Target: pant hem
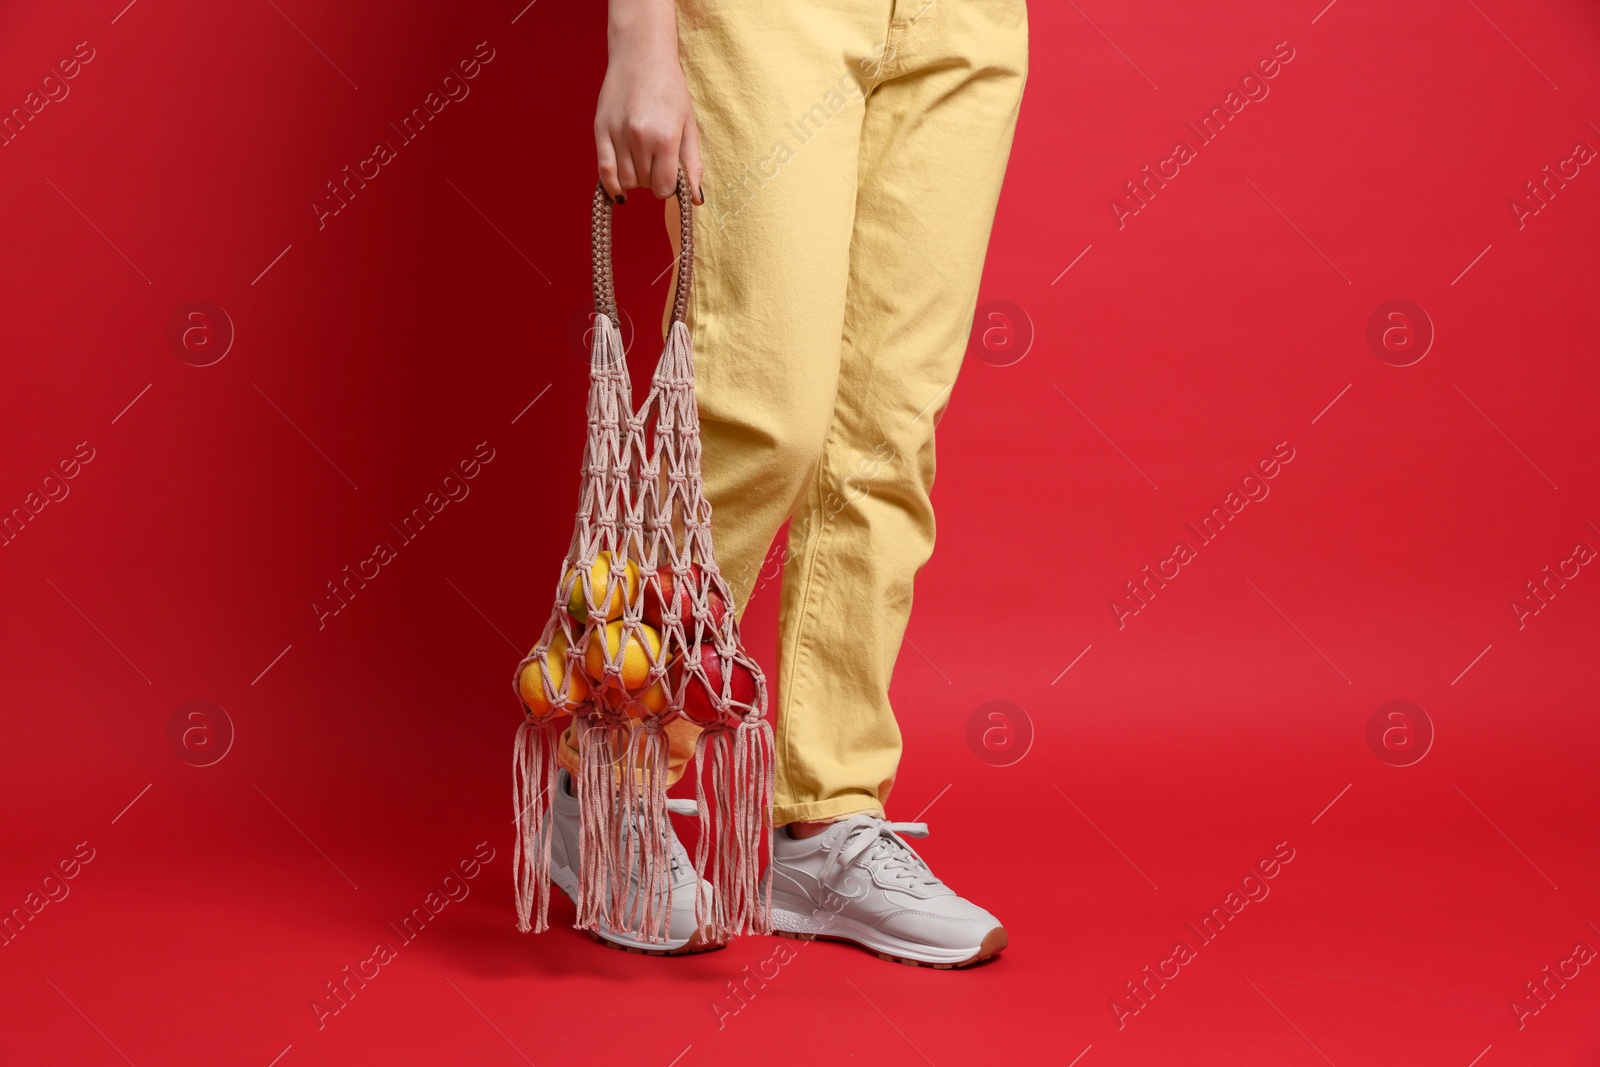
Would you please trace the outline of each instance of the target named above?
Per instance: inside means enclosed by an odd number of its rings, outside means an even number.
[[[884,815],[882,807],[875,798],[857,795],[831,798],[821,801],[774,805],[773,826],[781,826],[789,823],[803,821],[833,821],[864,813],[872,813],[880,816]]]

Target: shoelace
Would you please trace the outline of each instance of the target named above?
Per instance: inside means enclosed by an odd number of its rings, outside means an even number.
[[[845,870],[861,859],[868,867],[898,884],[909,888],[940,885],[939,880],[912,847],[903,838],[907,836],[921,838],[928,836],[928,824],[919,822],[890,822],[868,812],[853,817],[826,832],[839,834],[839,845],[823,875],[825,885],[834,873]]]

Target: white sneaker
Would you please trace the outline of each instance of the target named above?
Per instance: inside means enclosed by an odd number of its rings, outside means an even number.
[[[819,938],[852,942],[894,962],[945,969],[972,965],[998,954],[1008,943],[1005,930],[993,915],[964,899],[940,881],[903,837],[927,837],[927,824],[890,822],[871,814],[860,814],[832,825],[819,835],[796,840],[783,828],[774,833],[771,864],[773,925],[777,934],[809,940]]]
[[[704,914],[711,915],[713,887],[697,877],[694,866],[669,822],[667,827],[671,908],[663,917],[665,941],[651,942],[604,926],[590,932],[591,936],[610,947],[651,955],[676,955],[694,953],[723,947],[696,923],[696,888],[705,900]],[[552,802],[551,879],[576,905],[579,896],[577,869],[580,830],[579,809],[569,772],[560,768]],[[668,811],[683,815],[698,816],[695,801],[667,800]],[[638,871],[631,871],[627,902],[632,906],[638,892]]]

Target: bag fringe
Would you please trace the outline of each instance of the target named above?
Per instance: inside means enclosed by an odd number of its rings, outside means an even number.
[[[744,932],[763,934],[772,932],[770,877],[762,878],[762,861],[771,850],[771,816],[774,788],[774,744],[771,723],[764,718],[749,718],[733,726],[719,724],[704,729],[696,740],[695,767],[700,826],[696,855],[696,873],[713,887],[713,905],[709,916],[697,900],[697,920],[717,941],[726,941]],[[706,779],[711,781],[711,798],[707,800]]]
[[[624,827],[627,845],[620,877],[625,883],[629,872],[638,871],[638,882],[631,902],[627,904],[621,930],[653,944],[667,941],[670,934],[670,860],[666,844],[670,826],[666,800],[668,743],[661,720],[648,717],[631,732],[622,775]]]
[[[576,787],[580,817],[579,859],[578,864],[579,895],[576,928],[596,931],[602,924],[614,928],[620,924],[626,887],[626,867],[619,869],[619,790],[614,768],[617,728],[592,715],[580,715],[575,721],[581,765]]]
[[[541,932],[548,928],[548,907],[550,892],[551,837],[552,830],[549,791],[555,785],[557,736],[554,725],[541,725],[525,720],[516,733],[513,756],[513,798],[515,817],[513,870],[518,931],[523,932]]]

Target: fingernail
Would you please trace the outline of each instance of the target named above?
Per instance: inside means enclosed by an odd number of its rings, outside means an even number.
[[[626,203],[626,197],[622,194],[617,194],[615,199],[616,204],[621,205]]]
[[[696,190],[699,203],[703,205],[705,201],[702,187],[697,185]]]

